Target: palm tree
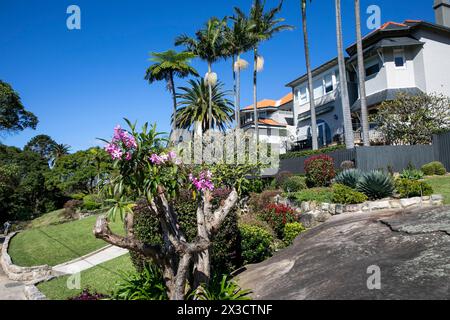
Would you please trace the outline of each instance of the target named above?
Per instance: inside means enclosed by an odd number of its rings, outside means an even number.
[[[191,129],[196,125],[200,124],[203,132],[211,129],[210,124],[215,128],[224,131],[233,123],[233,103],[227,97],[228,92],[223,91],[223,84],[219,81],[211,87],[212,97],[211,101],[212,113],[209,112],[209,89],[203,78],[190,81],[188,87],[180,87],[178,97],[180,106],[176,121],[179,127],[185,129]],[[209,118],[211,113],[213,118]]]
[[[213,105],[212,107],[213,92],[212,87],[217,83],[217,75],[212,72],[212,64],[223,57],[224,30],[226,25],[226,18],[221,20],[217,18],[213,17],[206,23],[205,28],[196,32],[195,38],[191,38],[186,35],[183,35],[176,38],[175,45],[184,45],[186,49],[208,63],[208,72],[205,78],[208,85],[209,97],[209,114],[208,118],[211,122],[213,118]],[[213,128],[212,121],[208,126],[209,128]]]
[[[253,101],[255,128],[257,140],[259,144],[259,129],[257,103],[257,73],[262,70],[264,61],[258,52],[259,44],[264,41],[271,39],[276,33],[286,30],[291,30],[294,28],[289,25],[280,25],[285,19],[275,17],[281,12],[283,0],[281,0],[278,6],[265,13],[265,1],[259,0],[254,0],[250,13],[250,19],[253,26],[253,34],[252,32],[253,40],[254,62],[253,85]]]
[[[176,89],[174,81],[175,76],[179,78],[185,78],[191,75],[194,76],[198,76],[198,72],[190,65],[190,61],[196,56],[190,52],[184,52],[178,53],[172,49],[161,53],[152,53],[151,61],[155,62],[153,65],[149,67],[146,73],[145,79],[148,80],[150,84],[156,81],[161,81],[163,80],[167,82],[168,88],[171,91],[173,100],[173,119],[175,119],[177,111]],[[172,122],[172,134],[176,131],[177,127],[175,122]]]
[[[52,146],[52,154],[51,165],[54,166],[59,159],[64,156],[69,154],[69,152],[71,148],[69,145],[65,144],[56,144]]]
[[[308,36],[307,23],[306,4],[307,0],[301,0],[302,21],[302,25],[304,42],[305,60],[306,64],[308,81],[308,87],[310,103],[311,115],[311,126],[312,144],[313,150],[318,150],[318,140],[317,121],[316,117],[314,96],[313,83],[312,71],[311,69],[309,47]]]
[[[343,43],[341,9],[341,0],[335,0],[336,16],[337,47],[338,53],[339,73],[340,77],[339,82],[340,82],[341,98],[343,110],[345,142],[347,149],[352,149],[355,147],[354,138],[353,128],[350,107],[349,96],[347,84],[347,78],[344,55],[343,52]]]
[[[224,56],[228,57],[232,57],[232,62],[234,89],[235,120],[235,127],[240,129],[240,77],[241,71],[247,68],[248,64],[245,60],[241,59],[241,54],[252,49],[254,45],[252,34],[253,30],[253,25],[246,15],[238,8],[234,7],[235,15],[230,18],[232,22],[232,28],[227,27],[225,33]]]
[[[362,40],[361,28],[360,5],[360,0],[355,0],[354,2],[356,25],[357,49],[358,71],[358,77],[360,98],[361,110],[361,120],[362,126],[363,140],[364,146],[370,146],[369,127],[368,114],[366,93],[365,78],[365,73],[364,60]]]

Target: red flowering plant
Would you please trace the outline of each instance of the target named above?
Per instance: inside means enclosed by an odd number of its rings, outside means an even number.
[[[284,239],[284,233],[285,225],[289,223],[299,222],[299,215],[294,209],[289,206],[284,204],[279,204],[271,203],[266,206],[264,211],[259,216],[270,225],[276,234],[279,239]]]
[[[334,165],[334,159],[327,155],[319,155],[310,158],[305,161],[304,166],[306,174],[306,181],[309,187],[326,187],[330,185],[332,180],[336,176]]]

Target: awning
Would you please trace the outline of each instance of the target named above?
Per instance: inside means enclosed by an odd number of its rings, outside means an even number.
[[[335,106],[334,107],[334,102],[332,102],[316,108],[316,116],[318,116],[329,112],[334,110]],[[311,119],[311,112],[309,111],[304,113],[303,113],[298,116],[298,121],[303,121]]]
[[[367,106],[370,107],[381,103],[384,101],[388,101],[395,100],[399,93],[404,93],[412,95],[417,95],[423,92],[419,88],[415,87],[410,88],[388,89],[375,93],[371,95],[367,96]],[[351,112],[356,112],[360,111],[361,107],[360,100],[358,99],[351,108]]]

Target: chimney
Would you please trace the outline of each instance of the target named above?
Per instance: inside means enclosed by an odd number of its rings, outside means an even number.
[[[450,0],[434,0],[434,5],[433,7],[435,11],[436,23],[437,24],[450,28]]]

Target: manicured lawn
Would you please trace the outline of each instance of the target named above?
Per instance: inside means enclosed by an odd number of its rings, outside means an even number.
[[[14,264],[25,267],[29,266],[46,265],[54,266],[74,259],[82,256],[99,249],[107,245],[104,241],[96,239],[93,234],[93,230],[97,217],[94,216],[84,219],[57,225],[50,225],[26,230],[15,236],[12,240],[9,249],[10,254]],[[111,228],[114,232],[123,234],[122,222],[118,218],[116,222],[111,224]]]
[[[435,194],[440,194],[444,196],[446,205],[450,205],[450,175],[446,175],[448,176],[439,177],[435,177],[427,178],[426,180],[433,188]]]
[[[62,210],[58,210],[42,215],[42,216],[31,221],[26,227],[26,229],[30,229],[43,227],[51,225],[55,225],[66,221],[66,219],[64,216],[64,209],[60,209]]]
[[[126,255],[107,262],[85,271],[81,273],[80,285],[81,289],[79,290],[71,290],[67,288],[67,284],[68,276],[61,277],[38,285],[38,288],[46,295],[48,299],[55,300],[66,300],[80,294],[83,289],[88,288],[92,293],[96,291],[99,293],[110,295],[116,288],[117,283],[121,280],[120,272],[131,272],[135,271],[129,255]]]

